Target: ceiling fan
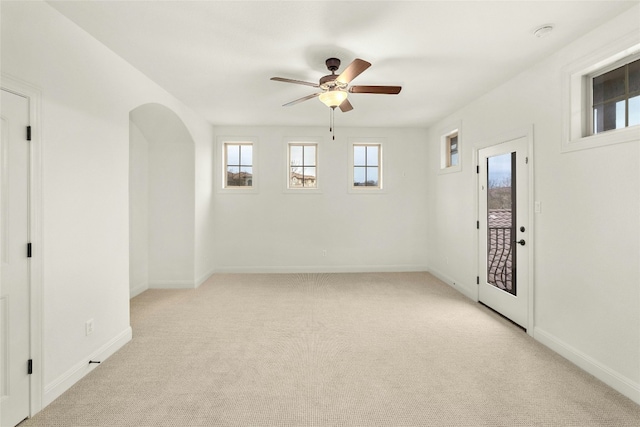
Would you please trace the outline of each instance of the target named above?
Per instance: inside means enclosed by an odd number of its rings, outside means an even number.
[[[322,102],[333,110],[337,107],[343,112],[347,112],[353,109],[353,107],[347,98],[349,93],[390,94],[398,94],[401,90],[401,86],[364,86],[360,85],[348,86],[351,81],[372,65],[370,63],[361,59],[356,59],[347,66],[341,74],[337,75],[334,73],[339,69],[341,61],[336,58],[329,58],[325,62],[328,69],[331,73],[320,78],[319,83],[315,83],[279,77],[272,77],[271,80],[310,86],[321,89],[321,91],[295,100],[285,104],[282,106],[291,106],[310,99],[318,97]]]

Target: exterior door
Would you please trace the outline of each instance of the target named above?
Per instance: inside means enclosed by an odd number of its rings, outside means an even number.
[[[529,234],[529,181],[528,141],[526,136],[479,150],[479,247],[479,301],[500,313],[524,328],[528,329],[529,307]]]
[[[0,357],[1,427],[14,426],[29,416],[30,386],[28,371],[28,363],[30,352],[30,270],[27,246],[29,239],[29,179],[30,149],[27,140],[27,126],[29,122],[29,99],[2,89],[0,98],[1,112],[0,177]]]

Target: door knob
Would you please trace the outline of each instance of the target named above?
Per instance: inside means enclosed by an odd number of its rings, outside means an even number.
[[[524,239],[522,239],[518,241],[515,241],[513,242],[521,245],[524,246],[526,243]]]

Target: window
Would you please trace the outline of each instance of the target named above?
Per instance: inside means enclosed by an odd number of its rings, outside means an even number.
[[[225,172],[224,188],[249,188],[253,187],[253,143],[233,143],[224,143],[224,155],[225,163],[224,168]]]
[[[440,173],[448,173],[461,171],[461,121],[448,126],[442,130],[440,140]]]
[[[293,189],[313,189],[317,188],[317,144],[303,143],[289,143],[288,150],[288,188]]]
[[[353,145],[353,187],[364,187],[381,188],[380,181],[381,149],[381,144],[359,144],[357,143]]]
[[[592,100],[592,118],[591,132],[595,134],[611,130],[623,128],[640,124],[640,58],[635,61],[625,64],[614,69],[597,75],[591,78]]]
[[[458,165],[458,134],[456,131],[455,133],[446,137],[446,151],[447,167],[456,166]]]
[[[562,152],[569,152],[577,150],[595,148],[608,145],[636,141],[640,138],[640,114],[640,44],[637,37],[637,32],[633,32],[612,42],[565,66],[562,70],[563,131]]]

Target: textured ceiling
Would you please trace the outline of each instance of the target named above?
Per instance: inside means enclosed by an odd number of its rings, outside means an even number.
[[[351,94],[349,98],[355,109],[347,113],[336,112],[336,123],[347,126],[425,127],[462,106],[602,23],[639,2],[638,1],[411,1],[319,1],[49,1],[51,5],[209,121],[216,125],[327,125],[329,109],[316,99],[285,108],[282,104],[315,92],[313,87],[270,81],[270,77],[277,76],[314,82],[327,73],[324,61],[330,56],[343,60],[341,70],[357,56],[374,64],[352,82],[358,85],[402,85],[404,90],[398,95]],[[545,24],[552,24],[555,30],[545,38],[536,38],[532,31]]]

